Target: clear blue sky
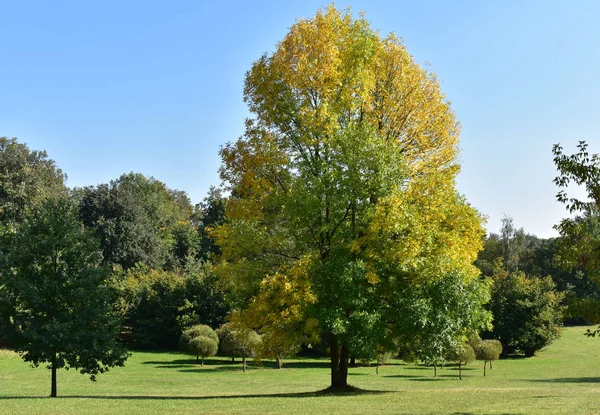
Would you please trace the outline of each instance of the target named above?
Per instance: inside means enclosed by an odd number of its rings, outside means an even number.
[[[15,136],[34,149],[45,149],[69,177],[69,186],[83,186],[106,182],[132,170],[154,177],[174,188],[186,191],[195,203],[204,197],[210,185],[218,184],[219,146],[240,136],[247,113],[242,100],[243,79],[253,60],[272,50],[298,17],[309,17],[327,2],[235,1],[0,1],[0,135]],[[591,150],[600,153],[600,33],[598,1],[545,1],[352,1],[336,4],[340,7],[351,6],[353,12],[364,11],[372,26],[383,34],[393,31],[404,39],[408,49],[419,62],[429,62],[462,123],[461,150],[462,170],[457,187],[477,209],[489,217],[488,229],[497,231],[503,213],[512,215],[516,225],[542,237],[554,235],[552,228],[566,213],[554,198],[552,144],[560,141],[568,152],[574,151],[577,140],[588,140]]]

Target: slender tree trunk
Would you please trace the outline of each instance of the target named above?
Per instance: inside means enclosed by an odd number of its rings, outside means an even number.
[[[356,359],[353,355],[350,359],[350,361],[349,366],[352,367],[356,367]]]
[[[490,369],[492,369],[492,362],[490,359]]]
[[[376,373],[378,376],[379,372],[379,362],[376,362]]]
[[[338,343],[337,337],[333,334],[331,334],[330,349],[331,371],[331,389],[343,389],[347,387],[347,381],[349,357],[349,352],[347,347],[345,346],[340,347]]]
[[[57,356],[55,352],[54,354],[51,363],[51,392],[50,397],[57,397]]]
[[[247,356],[243,355],[242,360],[243,371],[245,374],[246,370],[246,357]]]
[[[235,356],[232,355],[231,360],[232,363],[236,362],[235,361]]]
[[[202,356],[201,363],[201,367],[203,367],[204,356],[203,358]]]
[[[276,360],[278,368],[279,369],[281,369],[283,364],[282,359],[279,355],[276,356]]]
[[[196,363],[199,363],[199,355],[196,355]]]
[[[486,371],[487,361],[488,360],[484,361],[484,376],[486,376]]]
[[[458,365],[459,369],[459,379],[462,380],[462,376],[461,367],[462,367],[460,361]]]

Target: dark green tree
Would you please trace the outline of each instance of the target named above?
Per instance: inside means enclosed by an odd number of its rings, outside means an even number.
[[[51,371],[51,397],[57,397],[57,370],[61,368],[75,368],[95,380],[96,375],[114,366],[122,366],[128,355],[117,341],[121,323],[113,308],[114,292],[108,283],[109,271],[101,265],[102,258],[98,243],[79,221],[75,204],[65,199],[49,199],[39,208],[33,209],[16,232],[4,235],[4,242],[1,254],[1,275],[2,283],[13,301],[12,320],[16,330],[11,330],[10,340],[16,351],[20,352],[24,360],[30,362],[35,366],[46,363]]]
[[[30,150],[26,144],[19,143],[15,138],[0,137],[0,223],[19,222],[23,219],[27,208],[39,207],[48,196],[65,195],[67,190],[64,184],[66,177],[63,173],[47,155],[45,151]]]
[[[129,173],[109,183],[77,190],[80,216],[85,225],[93,229],[98,237],[107,263],[119,265],[126,270],[140,263],[152,268],[175,267],[185,260],[187,256],[196,253],[194,231],[190,232],[192,207],[185,193],[168,189],[163,183],[153,178],[147,178],[141,174]]]
[[[210,233],[212,229],[224,223],[225,219],[225,200],[218,188],[211,187],[208,194],[200,204],[196,208],[197,215],[199,219],[198,227],[200,235],[200,254],[202,259],[208,259],[214,256],[218,256],[221,252],[219,247],[216,242],[215,238]]]
[[[502,269],[498,269],[494,281],[489,308],[493,315],[493,330],[485,337],[492,337],[501,341],[507,354],[521,351],[527,356],[533,356],[535,352],[550,344],[559,337],[563,308],[561,304],[563,293],[556,292],[554,283],[550,277],[541,278],[529,277],[522,272],[508,273]]]

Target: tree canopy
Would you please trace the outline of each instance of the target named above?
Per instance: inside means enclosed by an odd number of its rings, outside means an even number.
[[[17,222],[23,220],[27,208],[39,207],[48,196],[66,195],[65,181],[66,177],[62,171],[56,166],[54,161],[50,159],[45,151],[30,150],[26,144],[20,143],[14,138],[0,137],[0,223]]]
[[[254,116],[246,122],[246,132],[238,141],[223,146],[221,176],[232,196],[226,203],[226,222],[213,232],[222,250],[220,271],[225,285],[234,291],[237,304],[243,307],[253,299],[270,298],[259,293],[269,289],[271,276],[284,275],[290,287],[301,287],[302,297],[298,302],[328,335],[331,353],[332,387],[346,387],[349,351],[376,347],[403,318],[394,313],[394,306],[405,291],[458,270],[467,281],[476,277],[478,272],[472,264],[481,246],[481,216],[455,191],[454,182],[459,169],[457,160],[459,125],[433,74],[421,68],[394,34],[384,38],[374,31],[364,17],[353,19],[349,11],[341,12],[332,6],[294,24],[274,53],[261,56],[246,75],[244,98]]]
[[[23,358],[36,366],[47,362],[52,372],[51,396],[57,396],[56,369],[72,367],[90,375],[93,381],[98,373],[102,373],[112,366],[122,366],[128,354],[117,342],[120,329],[120,321],[114,309],[115,294],[108,284],[109,270],[101,265],[102,256],[97,242],[78,220],[76,206],[67,199],[50,199],[38,208],[33,210],[15,232],[4,234],[1,256],[1,283],[10,299],[12,328],[9,339],[16,351],[20,352]]]

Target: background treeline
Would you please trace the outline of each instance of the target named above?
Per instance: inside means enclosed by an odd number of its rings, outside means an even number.
[[[194,205],[184,191],[170,189],[159,180],[136,173],[126,173],[111,182],[83,188],[68,189],[65,184],[66,176],[43,151],[33,151],[15,139],[0,138],[0,219],[3,229],[18,227],[30,211],[42,205],[47,199],[67,198],[75,205],[80,223],[92,233],[99,243],[104,264],[112,270],[111,282],[117,293],[116,306],[122,316],[123,325],[121,339],[133,348],[160,349],[176,349],[184,329],[201,323],[215,329],[223,325],[235,309],[248,307],[230,294],[216,274],[214,265],[219,261],[220,251],[210,231],[223,222],[227,198],[214,187],[200,204]],[[507,216],[499,233],[488,234],[476,263],[482,274],[481,278],[491,281],[491,298],[486,307],[493,314],[492,329],[479,334],[484,338],[499,339],[504,346],[504,353],[521,352],[529,356],[556,339],[560,323],[597,323],[600,289],[587,275],[584,269],[567,269],[559,254],[563,242],[560,238],[542,239],[516,228]],[[424,350],[440,339],[434,335],[447,325],[441,320],[438,328],[432,326],[433,339],[421,338],[422,345],[405,345],[406,354],[419,355],[435,365],[440,357],[435,354],[429,358]],[[298,352],[300,339],[287,344],[281,339],[271,345],[282,345],[279,351],[270,353],[278,358]],[[328,338],[312,350],[325,350]],[[454,285],[450,282],[441,295],[446,295]],[[314,334],[304,337],[316,343]],[[378,361],[382,357],[374,354],[370,359]]]

